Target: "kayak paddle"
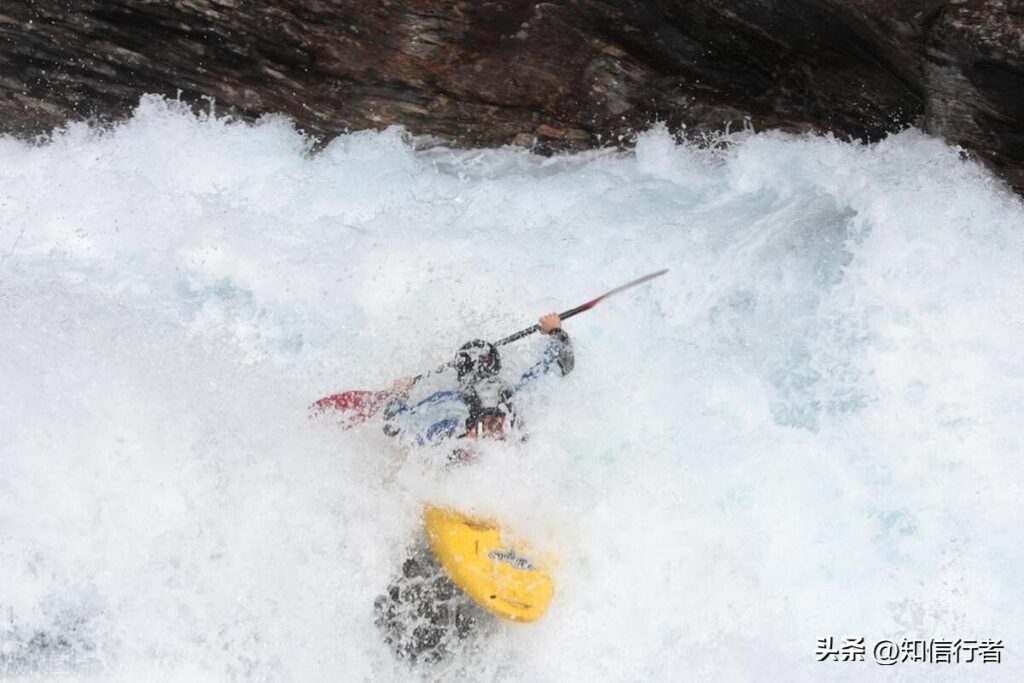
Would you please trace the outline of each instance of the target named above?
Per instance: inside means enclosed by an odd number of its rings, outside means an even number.
[[[396,392],[389,390],[368,391],[364,390],[354,390],[330,395],[318,400],[311,405],[310,409],[315,414],[331,410],[337,411],[343,415],[341,427],[347,429],[372,418]],[[631,281],[563,313],[558,315],[563,321],[590,309],[602,301],[621,292],[665,274],[668,269],[662,269]],[[539,331],[541,325],[535,324],[493,343],[496,346],[503,346]],[[454,364],[451,360],[432,370],[412,377],[413,384],[429,376],[442,372]]]

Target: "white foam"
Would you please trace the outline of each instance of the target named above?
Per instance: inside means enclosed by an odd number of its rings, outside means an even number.
[[[107,131],[76,125],[37,146],[0,138],[0,633],[8,667],[125,680],[349,680],[406,678],[372,627],[372,602],[398,566],[424,497],[496,515],[557,555],[558,595],[549,615],[533,626],[509,625],[440,676],[512,680],[874,680],[878,664],[816,662],[816,637],[1004,639],[1002,665],[897,665],[898,676],[918,680],[972,676],[1020,678],[1021,545],[1024,265],[1022,203],[956,150],[913,130],[867,147],[826,138],[743,133],[713,151],[678,144],[660,127],[641,135],[635,154],[600,152],[544,159],[516,149],[415,151],[400,130],[342,136],[318,152],[282,118],[249,125],[191,114],[173,103],[147,97],[130,121]],[[478,466],[446,475],[430,469],[427,455],[402,456],[374,425],[347,433],[305,418],[309,401],[343,388],[371,388],[433,366],[467,338],[501,336],[662,266],[671,273],[566,323],[577,347],[577,372],[520,398],[532,436],[525,445],[497,449]],[[42,654],[11,655],[35,632],[65,635],[70,644]],[[507,349],[507,363],[526,362],[537,340]]]

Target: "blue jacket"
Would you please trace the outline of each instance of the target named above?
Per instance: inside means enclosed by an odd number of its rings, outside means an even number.
[[[423,446],[436,444],[448,439],[464,436],[467,430],[467,421],[470,416],[470,407],[467,402],[467,386],[437,391],[415,402],[409,402],[409,395],[401,395],[392,400],[385,408],[385,433],[411,445]],[[507,414],[512,426],[516,424],[515,411],[511,399],[520,389],[557,368],[562,376],[571,372],[574,366],[574,357],[571,341],[563,330],[556,330],[551,333],[540,358],[522,374],[514,384],[509,385],[498,379],[492,380],[501,396],[503,411]]]

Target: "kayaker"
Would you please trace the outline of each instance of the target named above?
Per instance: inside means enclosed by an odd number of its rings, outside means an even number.
[[[498,349],[493,344],[477,339],[463,344],[456,353],[452,364],[457,373],[457,386],[437,391],[414,401],[409,398],[414,382],[411,377],[397,380],[390,386],[395,395],[384,408],[384,432],[411,445],[435,445],[449,440],[506,439],[521,431],[521,422],[517,416],[513,400],[517,392],[534,380],[556,369],[563,376],[572,371],[574,364],[572,343],[557,313],[550,313],[539,318],[539,332],[549,338],[540,358],[512,384],[501,377],[502,363]],[[471,457],[471,449],[457,443],[452,457],[460,461]]]

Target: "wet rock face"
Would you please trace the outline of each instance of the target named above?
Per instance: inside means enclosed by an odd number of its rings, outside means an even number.
[[[963,0],[949,5],[932,27],[926,44],[925,79],[928,85],[925,122],[925,129],[978,152],[995,167],[1020,191],[1024,191],[1024,0]]]
[[[34,134],[73,118],[123,116],[146,91],[198,100],[205,96],[245,117],[283,111],[309,132],[321,134],[400,123],[415,133],[435,135],[461,145],[530,144],[545,149],[578,148],[617,142],[657,118],[694,134],[750,123],[759,129],[829,130],[843,136],[873,139],[913,122],[968,147],[1017,180],[1024,165],[1021,105],[1024,20],[1020,0],[569,0],[546,2],[515,0],[386,0],[370,3],[347,0],[34,0],[0,0],[0,126],[9,131]]]

